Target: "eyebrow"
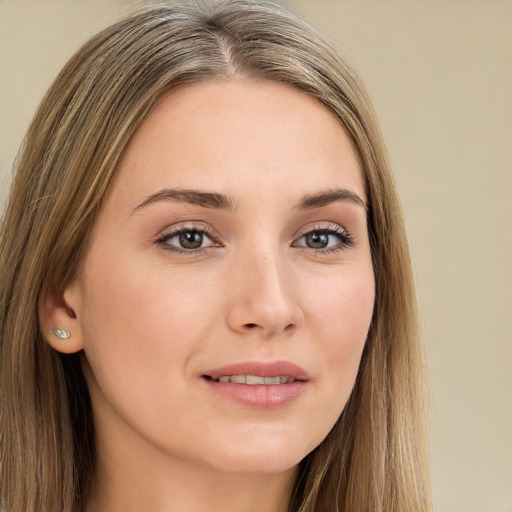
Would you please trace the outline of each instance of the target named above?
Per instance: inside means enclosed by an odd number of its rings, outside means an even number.
[[[158,201],[167,201],[197,205],[205,208],[220,209],[230,211],[234,211],[237,205],[236,201],[232,198],[224,194],[188,189],[181,189],[177,188],[169,189],[165,188],[149,196],[134,209],[132,213]],[[316,194],[303,196],[299,201],[295,207],[300,210],[305,210],[319,208],[333,203],[339,201],[349,201],[366,209],[367,207],[364,201],[355,193],[346,189],[333,189]]]
[[[149,196],[134,209],[132,213],[158,201],[169,201],[179,203],[185,203],[200,206],[206,208],[220,209],[232,211],[236,208],[236,203],[233,199],[223,194],[186,189],[175,189],[163,189]]]
[[[325,206],[338,201],[349,201],[357,205],[363,207],[366,211],[367,206],[363,200],[355,193],[346,189],[332,189],[312,195],[307,195],[302,197],[298,204],[298,209],[303,210],[318,208]]]

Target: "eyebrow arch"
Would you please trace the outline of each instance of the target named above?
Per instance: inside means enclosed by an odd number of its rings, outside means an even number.
[[[297,206],[298,209],[303,210],[312,209],[322,207],[338,201],[349,201],[363,207],[366,211],[367,206],[363,200],[355,193],[346,189],[334,189],[318,193],[319,194],[309,195],[302,197]]]
[[[186,203],[200,206],[206,208],[220,209],[232,211],[236,208],[236,203],[233,199],[223,194],[202,191],[189,189],[181,189],[177,188],[169,189],[165,188],[149,196],[134,209],[132,213],[158,201],[170,201],[180,203]]]

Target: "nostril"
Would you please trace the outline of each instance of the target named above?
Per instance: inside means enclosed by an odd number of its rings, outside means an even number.
[[[258,326],[256,325],[258,324],[253,323],[249,323],[245,325],[247,326],[246,327],[250,329],[252,329]]]

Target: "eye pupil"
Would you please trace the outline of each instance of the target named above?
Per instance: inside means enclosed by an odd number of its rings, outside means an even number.
[[[308,247],[316,249],[322,249],[328,246],[329,240],[328,235],[324,233],[318,232],[313,232],[306,235],[306,243]]]
[[[182,247],[188,249],[196,249],[201,247],[203,242],[203,234],[196,231],[186,231],[188,232],[183,232],[179,234],[179,242]]]

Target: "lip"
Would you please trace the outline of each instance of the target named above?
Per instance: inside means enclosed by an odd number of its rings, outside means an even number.
[[[205,383],[220,397],[250,408],[261,409],[275,409],[289,404],[298,399],[306,389],[310,379],[307,371],[297,365],[287,361],[264,362],[251,361],[224,366],[205,372],[202,376]],[[220,382],[216,380],[221,376],[252,375],[262,377],[273,377],[286,376],[294,381],[282,384],[258,385],[241,384],[230,382]]]
[[[225,366],[205,372],[204,376],[214,379],[227,375],[254,375],[262,377],[269,377],[286,376],[301,381],[309,381],[308,373],[302,367],[287,361],[263,362],[253,361],[249,361]]]

